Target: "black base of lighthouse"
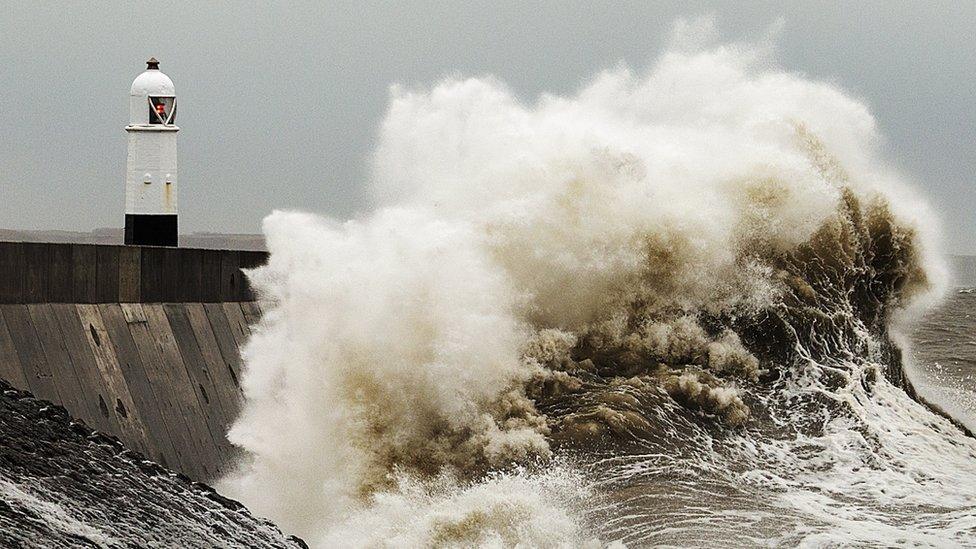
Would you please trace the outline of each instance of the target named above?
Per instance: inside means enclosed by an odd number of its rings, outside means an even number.
[[[125,214],[125,245],[165,246],[178,247],[178,230],[177,215],[155,215]]]

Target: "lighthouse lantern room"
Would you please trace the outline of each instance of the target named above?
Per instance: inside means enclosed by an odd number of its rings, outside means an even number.
[[[126,169],[125,245],[178,246],[177,196],[177,134],[180,128],[175,125],[177,104],[174,85],[171,79],[159,70],[159,63],[154,57],[147,60],[147,69],[133,81],[130,91],[130,116],[126,131],[128,135],[128,145]]]

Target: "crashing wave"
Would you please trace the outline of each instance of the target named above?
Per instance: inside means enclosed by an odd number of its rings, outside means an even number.
[[[544,96],[527,106],[494,79],[445,80],[426,92],[395,88],[374,159],[375,212],[344,224],[301,213],[275,212],[264,221],[271,261],[249,275],[267,310],[245,350],[244,409],[229,436],[249,456],[223,488],[287,528],[325,545],[342,533],[367,527],[410,545],[579,545],[595,534],[645,544],[673,513],[691,513],[681,536],[710,522],[715,542],[749,538],[723,537],[723,512],[755,513],[759,538],[789,540],[807,522],[815,536],[835,522],[784,509],[777,495],[784,485],[806,495],[801,480],[780,480],[784,468],[810,472],[823,457],[789,461],[815,446],[829,456],[836,436],[886,443],[873,418],[910,406],[897,398],[905,382],[891,332],[899,317],[941,291],[943,274],[929,213],[878,156],[876,124],[864,106],[831,86],[772,68],[762,49],[720,46],[703,50],[671,49],[644,75],[622,68],[600,74],[573,97]],[[544,499],[523,497],[560,470],[565,459],[580,473],[573,483],[550,482]],[[706,498],[713,507],[688,507],[684,499]],[[583,488],[594,496],[585,502],[568,494]],[[861,456],[870,443],[854,442],[849,452]],[[457,505],[471,512],[443,523]]]

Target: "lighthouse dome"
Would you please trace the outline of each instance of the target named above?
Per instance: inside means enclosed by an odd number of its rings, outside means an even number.
[[[157,69],[153,70],[147,70],[142,73],[134,80],[130,89],[130,95],[135,96],[141,96],[145,97],[150,95],[175,96],[175,87],[171,79],[165,74]]]
[[[130,126],[145,126],[170,127],[175,121],[176,101],[174,84],[168,76],[159,70],[159,62],[154,58],[150,58],[147,62],[147,69],[135,78],[130,89]]]

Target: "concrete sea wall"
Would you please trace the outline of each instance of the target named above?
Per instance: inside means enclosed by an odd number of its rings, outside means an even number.
[[[264,252],[250,251],[50,243],[0,242],[0,303],[40,303],[209,302],[249,301],[253,298],[240,269],[262,264],[268,255]]]
[[[71,415],[98,430],[117,436],[129,447],[196,480],[208,481],[226,472],[235,453],[224,435],[240,409],[240,351],[260,313],[239,269],[260,264],[266,256],[260,252],[55,244],[0,243],[0,376],[13,385],[65,407]]]

